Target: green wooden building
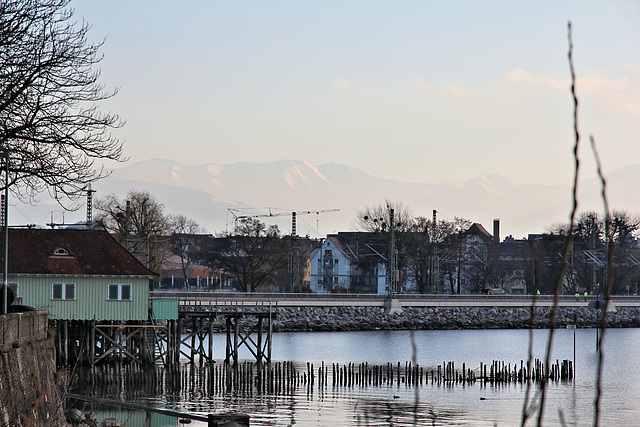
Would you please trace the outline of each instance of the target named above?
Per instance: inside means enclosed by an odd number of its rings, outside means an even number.
[[[156,275],[141,263],[118,242],[105,231],[81,229],[9,229],[8,282],[20,304],[40,310],[47,310],[51,320],[106,321],[128,322],[133,321],[147,322],[149,316],[149,294],[150,282]],[[0,254],[0,269],[4,263],[3,254]]]

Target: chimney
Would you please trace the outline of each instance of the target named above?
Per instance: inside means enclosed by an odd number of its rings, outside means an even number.
[[[500,219],[496,217],[493,221],[493,239],[494,243],[500,243]]]

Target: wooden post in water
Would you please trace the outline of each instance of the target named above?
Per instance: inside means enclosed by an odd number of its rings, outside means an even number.
[[[259,315],[258,319],[257,334],[257,342],[256,357],[259,363],[262,363],[263,355],[263,342],[262,338],[263,330],[263,317]]]
[[[273,323],[273,319],[271,311],[271,304],[270,302],[269,309],[268,334],[267,341],[268,350],[267,351],[267,359],[268,363],[270,363],[272,359],[272,341]],[[277,310],[277,306],[276,304],[276,308]]]
[[[226,327],[226,344],[225,359],[225,363],[229,363],[231,354],[232,343],[231,338],[231,319],[228,315],[225,319]]]
[[[181,350],[181,341],[182,343],[181,334],[183,330],[182,317],[178,317],[176,329],[175,334],[176,345],[175,346],[175,351],[174,368],[179,369]]]
[[[95,355],[97,350],[96,341],[96,335],[95,331],[96,325],[95,316],[94,318],[91,322],[90,329],[91,329],[90,354],[90,359],[91,367],[95,369]]]
[[[235,322],[234,326],[233,349],[233,355],[232,353],[233,361],[234,365],[237,364],[238,358],[238,343],[240,328],[240,321],[238,317],[234,317]]]
[[[209,354],[208,360],[209,364],[213,364],[214,358],[214,353],[213,336],[214,332],[213,325],[213,316],[209,316],[209,322],[208,327],[209,325],[208,338],[208,356]]]
[[[194,317],[190,319],[191,321],[191,341],[189,359],[191,365],[193,366],[195,362],[195,356],[196,338],[198,327],[197,322],[198,318]]]

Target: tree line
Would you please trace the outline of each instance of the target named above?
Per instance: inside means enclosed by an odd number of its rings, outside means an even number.
[[[572,248],[567,259],[562,258],[562,248],[566,241],[568,224],[554,224],[544,233],[531,235],[526,239],[517,240],[509,237],[501,241],[496,236],[484,235],[484,240],[468,241],[474,229],[472,221],[464,218],[440,219],[412,215],[410,209],[401,203],[387,200],[377,205],[367,206],[356,214],[354,227],[379,256],[362,257],[355,261],[361,275],[387,261],[392,209],[396,253],[395,260],[401,291],[425,293],[479,293],[488,288],[509,288],[509,281],[518,276],[523,293],[553,293],[555,284],[564,262],[569,265],[563,283],[563,293],[600,293],[607,274],[613,274],[614,293],[635,293],[640,275],[640,252],[637,241],[640,219],[636,216],[623,211],[613,211],[610,237],[606,236],[604,219],[595,212],[583,212],[577,219]],[[276,225],[268,225],[255,218],[248,217],[237,220],[232,229],[210,234],[194,220],[179,214],[166,214],[163,205],[147,192],[130,191],[124,200],[112,195],[96,200],[96,221],[144,261],[153,270],[160,273],[167,254],[178,255],[185,280],[192,265],[199,265],[232,278],[236,289],[247,292],[262,290],[310,291],[309,284],[304,282],[304,274],[308,269],[309,254],[321,244],[320,240],[283,235]],[[611,272],[605,268],[607,255],[613,260]],[[607,247],[613,247],[613,253],[607,254]],[[614,245],[607,245],[612,238]]]

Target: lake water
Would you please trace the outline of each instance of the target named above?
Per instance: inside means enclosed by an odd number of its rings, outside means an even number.
[[[104,389],[102,397],[125,400],[199,414],[237,412],[250,414],[252,426],[410,426],[414,425],[501,426],[519,425],[527,386],[517,383],[485,386],[478,382],[462,385],[424,384],[416,386],[399,385],[335,387],[329,382],[328,386],[299,387],[290,393],[218,393],[210,394],[194,380],[191,385],[174,391],[164,390],[128,392],[117,387]],[[318,333],[274,333],[272,359],[276,361],[311,362],[316,368],[322,364],[367,362],[371,364],[402,363],[415,359],[421,367],[431,367],[452,361],[459,367],[464,363],[473,369],[496,360],[518,365],[527,360],[529,337],[528,330],[458,330],[454,331],[395,331]],[[597,362],[596,331],[592,329],[574,330],[561,329],[555,332],[552,359],[575,359],[576,377],[572,382],[549,382],[544,415],[544,425],[592,425],[594,416],[595,384]],[[604,426],[640,425],[640,329],[613,329],[606,332],[604,350],[604,376],[600,423]],[[537,329],[533,334],[533,358],[544,359],[549,332]],[[217,333],[214,337],[214,350],[219,358],[224,358],[225,336]],[[252,359],[251,354],[242,347],[241,358]],[[190,424],[204,427],[205,423],[194,422]],[[526,425],[535,425],[535,419],[530,419]]]

